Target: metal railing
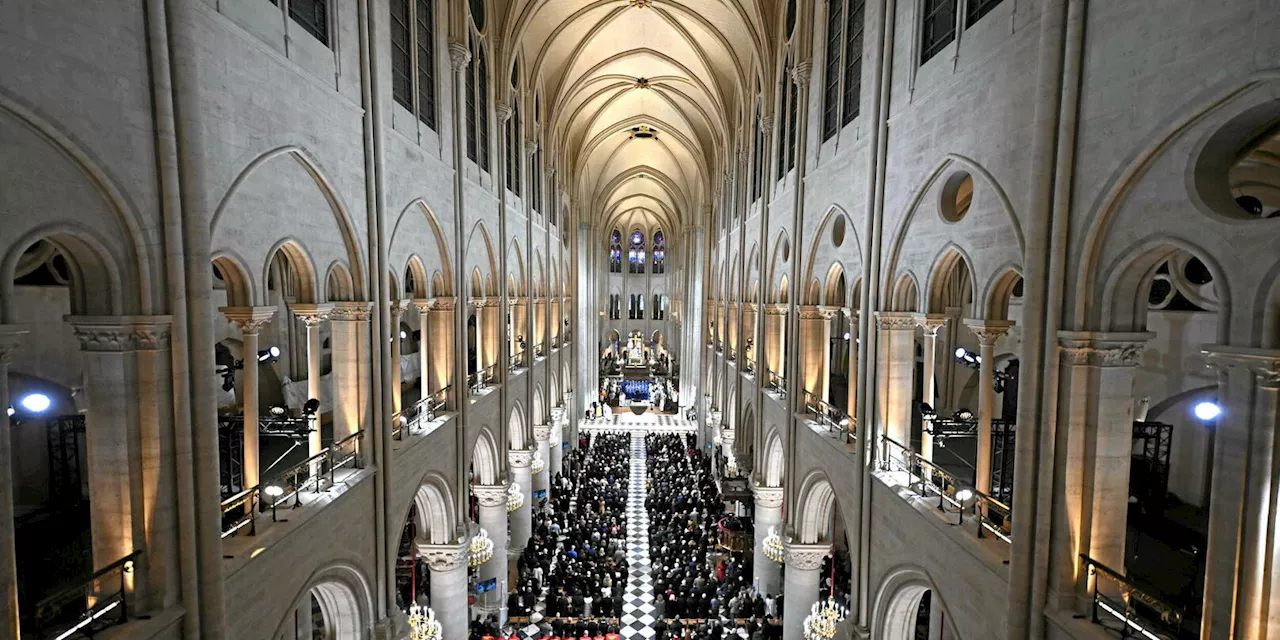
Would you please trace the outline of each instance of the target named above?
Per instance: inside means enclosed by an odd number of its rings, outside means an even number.
[[[488,388],[493,381],[496,380],[497,372],[497,365],[495,364],[484,368],[468,376],[468,383],[471,395],[475,395]]]
[[[523,349],[510,355],[509,360],[509,369],[512,370],[520,368],[523,363],[523,356],[525,352]]]
[[[745,357],[743,363],[742,373],[754,373],[755,361],[749,357]]]
[[[419,400],[413,405],[393,415],[392,428],[392,438],[400,441],[406,431],[411,434],[420,430],[420,425],[424,422],[430,422],[446,408],[450,385],[431,393]]]
[[[784,377],[768,369],[765,384],[766,388],[773,390],[779,394],[785,396],[786,392],[786,381]]]
[[[544,343],[537,343],[534,348],[534,353],[536,357],[544,357],[545,353]]]
[[[939,497],[938,509],[945,513],[956,513],[960,525],[965,524],[965,514],[971,514],[970,523],[976,520],[977,524],[976,537],[983,538],[989,534],[1011,545],[1011,511],[1009,506],[962,482],[951,473],[903,445],[881,433],[882,453],[880,460],[881,469],[887,471],[906,472],[919,487],[920,494],[927,498],[931,493]]]
[[[317,494],[325,489],[322,484],[326,479],[331,486],[335,479],[334,471],[341,468],[358,468],[360,464],[360,440],[363,434],[363,429],[333,444],[316,454],[273,477],[222,501],[222,538],[234,535],[247,527],[249,536],[256,535],[256,515],[270,507],[274,519],[276,506],[288,503],[290,499],[294,501],[290,508],[301,506],[301,493],[309,491]]]
[[[806,413],[814,416],[816,422],[826,427],[829,434],[836,435],[842,434],[846,442],[852,442],[856,440],[856,426],[851,416],[843,410],[819,398],[806,389],[803,393],[804,409]]]
[[[78,633],[88,637],[108,627],[125,623],[128,619],[127,593],[130,587],[128,576],[133,573],[135,561],[143,554],[140,550],[134,552],[41,600],[36,605],[35,627],[39,638],[66,638]]]
[[[1137,637],[1173,640],[1180,637],[1184,614],[1181,609],[1169,603],[1164,596],[1156,594],[1138,585],[1127,577],[1084,554],[1080,554],[1079,559],[1086,565],[1091,586],[1092,601],[1091,622],[1119,632],[1121,638]],[[1108,618],[1120,624],[1118,629],[1105,623]],[[1105,581],[1113,587],[1099,589],[1100,583]]]

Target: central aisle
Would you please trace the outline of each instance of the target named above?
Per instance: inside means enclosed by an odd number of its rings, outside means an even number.
[[[649,520],[646,504],[647,493],[645,431],[636,430],[631,433],[630,481],[626,513],[628,537],[628,580],[622,611],[620,632],[624,640],[639,638],[647,640],[657,634],[652,628],[655,610],[649,551]]]

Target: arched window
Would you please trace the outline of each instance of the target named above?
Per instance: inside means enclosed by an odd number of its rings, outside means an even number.
[[[653,265],[653,274],[661,274],[665,273],[665,240],[663,232],[660,230],[654,234],[654,242],[652,255]]]
[[[391,16],[392,90],[394,100],[408,110],[416,114],[421,122],[433,130],[436,126],[435,56],[433,0],[392,0],[390,4]]]
[[[750,180],[750,201],[754,202],[760,198],[762,190],[761,184],[765,154],[769,151],[764,148],[765,138],[762,122],[761,103],[763,99],[759,94],[757,82],[757,97],[753,121],[756,126],[755,138]]]
[[[510,82],[512,101],[512,113],[505,128],[507,152],[506,181],[506,188],[518,197],[521,195],[521,152],[522,146],[519,95],[519,67],[518,62],[513,67]]]
[[[827,44],[824,74],[824,103],[823,140],[829,139],[841,127],[848,124],[859,114],[860,106],[861,68],[863,45],[862,41],[866,0],[830,0],[827,21]]]
[[[467,72],[466,102],[467,110],[467,157],[478,164],[481,170],[488,171],[490,167],[489,130],[489,94],[487,82],[488,69],[485,49],[475,22],[476,17],[473,13],[472,33],[469,42],[472,57]]]
[[[645,274],[645,253],[644,236],[642,232],[635,230],[631,236],[631,244],[629,252],[629,272],[633,274]]]
[[[790,170],[794,169],[795,165],[798,108],[795,84],[791,77],[792,61],[789,55],[783,67],[779,90],[779,116],[778,120],[779,144],[777,148],[777,170],[776,179],[780,180],[785,177]]]
[[[531,158],[530,187],[531,208],[536,212],[543,212],[542,196],[543,190],[543,157],[540,143],[533,153]],[[541,123],[540,96],[534,96],[534,132],[541,132]],[[554,219],[550,219],[550,224],[554,225]]]
[[[659,294],[655,294],[653,297],[653,318],[656,320],[665,320],[665,310],[666,306],[665,301],[665,297]]]
[[[611,234],[609,247],[610,265],[610,273],[622,273],[622,251],[620,230],[614,229]]]

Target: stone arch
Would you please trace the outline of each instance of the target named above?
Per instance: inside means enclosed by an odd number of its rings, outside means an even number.
[[[1261,310],[1262,322],[1258,329],[1262,334],[1254,337],[1253,343],[1268,349],[1275,349],[1280,348],[1280,260],[1268,270],[1263,280],[1256,299],[1255,309]]]
[[[785,274],[781,279],[777,288],[774,302],[782,304],[789,302],[789,279]]]
[[[1120,258],[1102,272],[1104,284],[1101,297],[1090,315],[1103,331],[1130,332],[1145,331],[1150,285],[1159,266],[1180,251],[1185,251],[1200,259],[1212,275],[1219,306],[1218,334],[1220,343],[1228,344],[1230,335],[1231,291],[1223,269],[1209,253],[1189,242],[1168,236],[1152,236],[1135,243],[1120,253]]]
[[[531,403],[532,411],[531,418],[533,422],[539,425],[544,424],[548,414],[546,408],[543,393],[543,389],[541,383],[536,383],[533,388]]]
[[[927,283],[928,295],[925,308],[928,313],[944,313],[947,307],[963,307],[967,304],[973,304],[976,300],[973,264],[969,256],[957,244],[949,243],[940,253],[935,261]]]
[[[327,637],[356,639],[371,637],[373,626],[373,601],[369,581],[357,567],[346,563],[338,563],[323,568],[312,574],[299,595],[295,597],[284,618],[270,637],[279,637],[287,632],[293,624],[293,612],[311,597],[315,598],[320,605]]]
[[[1010,300],[1014,297],[1014,291],[1022,280],[1022,275],[1020,269],[1013,265],[1008,265],[997,272],[997,273],[985,288],[983,308],[985,309],[984,318],[988,320],[1008,320]]]
[[[916,312],[919,307],[920,298],[918,285],[914,274],[908,271],[901,275],[891,292],[891,298],[888,307],[890,311],[901,312]]]
[[[848,306],[848,279],[842,263],[838,261],[833,261],[827,271],[823,294],[822,304],[829,306]]]
[[[213,265],[221,279],[227,293],[225,305],[235,307],[245,307],[252,306],[256,297],[252,280],[246,275],[248,271],[238,256],[226,253],[213,256]]]
[[[873,603],[872,640],[913,640],[916,636],[917,613],[921,602],[926,593],[930,594],[931,606],[940,607],[947,614],[947,609],[934,582],[923,568],[912,565],[904,565],[892,569],[882,582]],[[958,637],[952,625],[947,623],[948,637]],[[943,619],[951,620],[949,613]]]
[[[355,301],[355,288],[349,268],[342,261],[335,261],[330,266],[326,276],[325,300],[329,302],[344,301]]]
[[[513,450],[522,450],[528,447],[527,443],[529,439],[526,435],[527,429],[527,422],[525,418],[524,407],[518,401],[513,404],[508,420],[508,439],[509,447]]]
[[[422,260],[418,255],[415,254],[410,256],[403,271],[404,275],[405,288],[405,292],[408,297],[420,299],[427,297],[427,277],[425,267]]]
[[[488,425],[482,427],[473,448],[472,456],[473,484],[486,485],[494,485],[498,483],[501,466],[498,450]]]
[[[835,493],[825,473],[819,470],[810,473],[801,484],[798,503],[797,535],[801,544],[814,544],[833,540],[833,519],[835,512]]]
[[[782,487],[785,479],[785,469],[786,465],[785,448],[782,438],[775,427],[771,427],[765,449],[763,476],[765,487]]]
[[[417,523],[418,536],[432,544],[446,544],[451,542],[456,528],[456,519],[453,509],[453,500],[452,493],[444,477],[434,472],[429,472],[420,482],[413,501]]]
[[[453,265],[447,240],[438,219],[430,207],[423,199],[419,198],[409,203],[400,213],[392,229],[389,245],[390,260],[394,263],[399,261],[403,255],[417,256],[424,266],[424,270],[432,270],[431,298],[451,295],[451,288],[453,281]],[[416,235],[409,233],[413,228],[414,213],[422,215],[434,244],[436,262],[432,264],[430,252],[419,254],[414,252],[425,246],[430,247],[431,243],[424,243],[420,234]],[[440,279],[437,284],[436,273]]]
[[[42,240],[48,243],[64,257],[71,271],[72,289],[71,312],[76,315],[125,315],[124,281],[120,269],[109,251],[105,242],[89,229],[71,224],[56,223],[34,229],[16,242],[4,260],[0,277],[0,296],[4,302],[3,314],[6,319],[11,317],[14,297],[13,284],[23,254],[31,247]]]
[[[481,272],[483,285],[482,295],[493,295],[493,274],[497,273],[497,261],[495,257],[491,238],[484,223],[478,221],[473,228],[467,242],[466,249],[466,264],[472,268],[474,273]]]
[[[299,241],[292,239],[285,239],[278,242],[267,254],[267,258],[263,266],[261,289],[264,299],[259,302],[264,305],[270,302],[265,299],[270,289],[272,263],[280,256],[292,272],[295,301],[302,303],[312,303],[316,301],[317,284],[314,263],[309,254]],[[282,287],[285,283],[276,283],[277,287]]]
[[[834,251],[847,252],[846,246],[843,241],[839,247],[835,246],[827,230],[834,226],[838,218],[843,218],[845,232],[849,237],[844,241],[852,240],[853,255],[857,257],[859,263],[861,263],[861,246],[857,231],[847,213],[837,205],[832,205],[827,211],[814,234],[811,249],[807,257],[805,268],[806,277],[811,278],[816,277],[816,260],[823,246],[830,246]]]

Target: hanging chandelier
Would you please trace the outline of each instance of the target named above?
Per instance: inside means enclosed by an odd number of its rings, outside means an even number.
[[[785,563],[785,550],[781,538],[776,532],[775,528],[771,526],[766,536],[762,541],[762,551],[766,557],[780,564]]]
[[[836,634],[838,624],[847,616],[847,610],[842,606],[836,603],[833,597],[829,597],[825,602],[816,602],[812,605],[810,614],[804,621],[804,636],[806,640],[831,640]]]
[[[519,510],[525,503],[525,499],[520,487],[517,483],[512,483],[509,487],[507,493],[507,510],[509,514]]]
[[[469,547],[470,555],[468,561],[469,567],[477,567],[488,561],[493,555],[494,545],[487,532],[481,527],[477,534],[471,539]]]
[[[537,474],[543,472],[546,468],[546,462],[542,459],[540,454],[535,454],[531,463],[531,474]]]
[[[435,618],[434,611],[427,607],[422,607],[415,602],[409,609],[409,623],[412,631],[410,636],[411,640],[442,640],[442,626]]]

